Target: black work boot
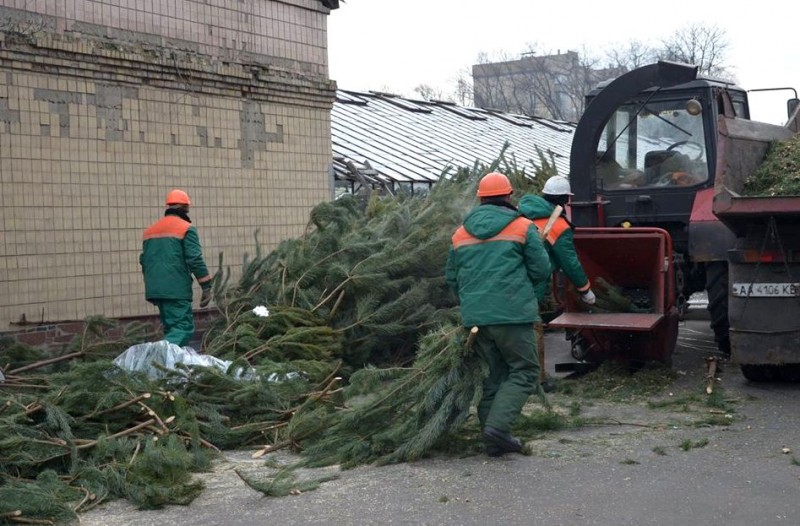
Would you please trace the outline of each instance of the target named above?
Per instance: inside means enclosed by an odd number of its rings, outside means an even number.
[[[500,447],[493,443],[487,442],[485,446],[485,452],[487,456],[492,457],[501,457],[506,453]]]
[[[730,358],[731,352],[731,345],[729,337],[725,337],[718,342],[718,348],[720,352],[722,352],[725,358]]]
[[[542,389],[545,393],[549,393],[557,391],[557,386],[554,380],[549,377],[540,383]]]
[[[485,426],[482,433],[484,439],[489,445],[493,445],[504,453],[520,452],[522,449],[522,444],[520,440],[514,437],[509,432],[503,432],[490,426]],[[487,444],[487,455],[489,453],[489,448]]]

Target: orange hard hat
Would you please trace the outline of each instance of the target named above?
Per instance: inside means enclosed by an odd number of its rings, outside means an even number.
[[[498,172],[493,172],[486,175],[480,180],[477,193],[477,197],[482,197],[503,196],[513,194],[513,189],[507,176]]]
[[[183,205],[191,205],[191,202],[189,196],[185,191],[178,189],[172,189],[168,194],[166,200],[166,206],[178,204]]]

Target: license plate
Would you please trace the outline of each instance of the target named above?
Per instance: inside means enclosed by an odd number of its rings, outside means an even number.
[[[800,296],[800,283],[734,283],[732,286],[732,295],[739,297],[796,297]]]

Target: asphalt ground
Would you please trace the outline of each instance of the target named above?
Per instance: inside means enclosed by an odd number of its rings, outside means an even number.
[[[584,411],[606,423],[547,433],[528,443],[532,455],[507,455],[498,459],[477,455],[461,458],[436,458],[385,467],[368,466],[340,472],[339,478],[309,492],[278,498],[267,497],[247,487],[233,470],[256,474],[268,471],[263,459],[253,460],[249,451],[228,452],[211,473],[201,475],[208,489],[189,506],[170,506],[160,510],[140,511],[126,501],[113,501],[80,516],[82,525],[284,525],[328,524],[337,525],[609,525],[676,525],[799,525],[800,517],[800,384],[748,382],[733,364],[724,364],[713,384],[731,402],[730,425],[696,425],[698,414],[650,408],[642,403],[616,404],[594,401]],[[705,395],[706,357],[716,355],[705,309],[696,303],[681,326],[672,366],[677,377],[666,396]],[[547,368],[553,376],[555,364],[573,361],[562,333],[550,332],[546,334]],[[291,463],[292,455],[279,451],[271,461]]]

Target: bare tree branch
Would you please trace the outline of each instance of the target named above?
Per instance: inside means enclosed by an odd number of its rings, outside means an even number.
[[[651,46],[636,39],[632,39],[623,44],[617,44],[611,45],[605,54],[608,63],[608,67],[628,71],[645,65],[654,62],[657,56],[657,50]]]
[[[733,69],[726,63],[729,44],[725,31],[715,26],[695,24],[683,27],[656,46],[634,39],[622,44],[610,45],[604,56],[605,65],[588,50],[560,52],[545,52],[536,44],[531,44],[518,57],[502,53],[492,57],[485,53],[479,54],[477,64],[472,66],[472,88],[474,104],[481,107],[559,120],[577,121],[583,113],[586,94],[601,81],[614,78],[628,71],[660,59],[697,64],[702,75],[733,80]],[[461,77],[457,90],[463,94],[456,99],[464,102],[463,89],[469,84]]]
[[[425,84],[421,84],[414,88],[414,92],[419,95],[422,99],[430,101],[431,100],[445,100],[446,98],[441,89]]]
[[[455,87],[453,95],[456,102],[463,106],[470,106],[474,105],[473,86],[472,74],[470,68],[464,68],[458,72],[455,81]]]
[[[479,64],[473,66],[474,98],[476,105],[511,112],[560,120],[577,121],[583,111],[585,96],[599,81],[614,77],[624,71],[620,68],[603,68],[599,66],[599,60],[593,57],[585,49],[580,52],[570,51],[555,54],[543,52],[535,45],[530,45],[520,58],[508,58],[490,63],[486,55],[481,55]]]
[[[657,58],[699,65],[699,73],[709,76],[727,79],[732,78],[732,70],[726,63],[729,44],[725,30],[715,26],[708,26],[701,24],[692,24],[677,31],[671,36],[661,42],[661,47],[657,52]]]

